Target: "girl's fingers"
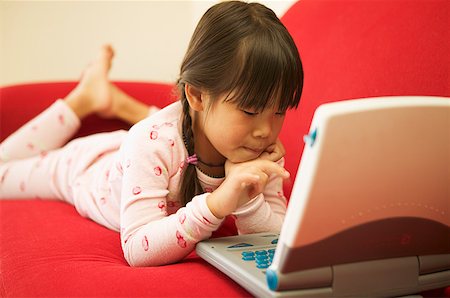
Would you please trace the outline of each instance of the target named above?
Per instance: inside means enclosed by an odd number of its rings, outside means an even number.
[[[273,161],[275,162],[281,159],[285,154],[285,149],[283,145],[280,140],[278,140],[273,144],[266,148],[265,152],[262,153],[259,158]]]
[[[260,155],[260,158],[271,161],[275,162],[281,159],[281,158],[285,155],[279,152],[274,151],[272,152],[265,152]]]
[[[268,180],[268,176],[263,173],[258,174],[248,174],[247,180],[246,178],[241,184],[241,189],[246,192],[247,195],[250,199],[254,197],[263,191],[266,184]]]
[[[259,183],[260,179],[260,176],[255,174],[246,173],[242,175],[241,180],[241,188],[246,188],[254,184],[255,184]]]
[[[289,178],[290,175],[288,171],[284,168],[276,163],[272,161],[266,160],[255,160],[254,162],[254,166],[256,166],[268,176],[272,175],[273,174],[277,175],[285,179]]]

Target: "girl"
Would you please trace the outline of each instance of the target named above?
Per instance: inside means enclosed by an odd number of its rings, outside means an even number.
[[[286,211],[286,200],[282,191],[282,180],[290,175],[283,168],[284,149],[277,138],[283,123],[285,111],[298,105],[302,89],[303,75],[301,62],[295,44],[287,31],[273,12],[260,4],[232,1],[220,3],[210,8],[201,19],[194,33],[183,61],[177,86],[180,94],[180,100],[155,113],[156,108],[146,106],[122,92],[107,80],[113,54],[110,46],[105,46],[94,63],[88,67],[77,87],[64,100],[59,100],[4,141],[0,147],[0,197],[5,198],[25,198],[36,197],[60,199],[74,205],[80,214],[121,233],[121,240],[125,258],[131,266],[152,266],[172,263],[180,260],[190,253],[198,242],[211,236],[227,215],[234,215],[239,234],[269,231],[279,231]],[[67,142],[80,126],[80,120],[93,112],[105,117],[117,117],[134,125],[129,132],[121,131],[97,134]]]

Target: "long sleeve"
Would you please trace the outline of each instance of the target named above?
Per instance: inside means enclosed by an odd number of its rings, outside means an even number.
[[[206,204],[205,197],[209,194],[204,194],[194,198],[187,206],[179,209],[176,214],[169,215],[156,220],[151,221],[144,225],[139,227],[132,233],[124,233],[124,239],[122,243],[125,257],[128,263],[132,266],[155,266],[173,263],[179,261],[192,252],[198,242],[211,236],[212,232],[217,229],[222,221],[214,217],[210,212]]]
[[[280,232],[286,211],[287,205],[287,201],[283,193],[283,182],[281,177],[272,176],[269,180],[263,193],[262,193],[241,207],[233,213],[236,217],[236,224],[239,234],[245,234],[265,232]],[[284,158],[283,158],[277,163],[284,167]]]
[[[131,266],[156,266],[176,262],[182,259],[194,249],[197,242],[210,237],[212,232],[218,228],[222,221],[214,216],[207,207],[206,200],[207,193],[194,197],[192,201],[185,206],[172,213],[180,204],[178,198],[178,191],[184,159],[186,155],[185,148],[177,128],[177,120],[167,121],[165,117],[153,117],[136,124],[130,131],[119,152],[119,166],[122,172],[121,207],[121,234],[123,251],[126,259]],[[164,118],[164,122],[157,121]]]

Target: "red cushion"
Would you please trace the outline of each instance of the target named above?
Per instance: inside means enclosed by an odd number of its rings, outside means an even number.
[[[299,109],[288,113],[281,136],[286,148],[287,169],[294,175],[298,166],[302,151],[302,136],[307,134],[314,111],[320,104],[348,99],[395,95],[423,95],[450,96],[450,42],[448,17],[450,6],[449,0],[417,1],[396,0],[388,1],[359,1],[301,0],[288,10],[282,19],[295,41],[301,55],[305,75],[304,88]],[[294,179],[291,180],[286,190],[290,190]]]
[[[234,285],[229,278],[220,273],[193,254],[181,262],[173,265],[149,268],[135,268],[129,267],[123,257],[118,233],[109,230],[87,219],[80,217],[73,207],[65,203],[35,200],[1,202],[1,238],[0,297],[25,296],[29,297],[44,296],[64,297],[69,296],[124,296],[128,297],[149,296],[168,296],[179,297],[193,295],[207,297],[213,296],[234,297],[249,295],[242,289]]]

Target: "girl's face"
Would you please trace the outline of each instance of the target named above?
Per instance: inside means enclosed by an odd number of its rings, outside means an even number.
[[[224,101],[224,97],[218,99],[207,112],[203,113],[203,134],[215,150],[227,159],[235,163],[248,161],[257,158],[265,149],[276,141],[282,127],[285,117],[284,113],[279,112],[276,108],[267,108],[261,112],[250,109],[239,109],[236,104]]]

